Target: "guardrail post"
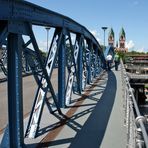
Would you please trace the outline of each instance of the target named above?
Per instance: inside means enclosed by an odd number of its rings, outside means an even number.
[[[137,132],[136,143],[137,147],[144,147],[144,142],[142,134],[142,132],[141,128],[137,128],[136,131]]]
[[[136,143],[138,147],[144,147],[144,140],[141,127],[140,126],[140,121],[144,123],[146,122],[146,120],[144,116],[138,116],[136,119],[136,127],[137,125],[136,133],[137,131],[136,139]]]

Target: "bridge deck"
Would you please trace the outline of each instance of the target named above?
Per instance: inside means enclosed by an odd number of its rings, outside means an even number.
[[[126,148],[126,130],[124,124],[124,116],[123,99],[123,95],[121,79],[121,74],[120,70],[115,72],[113,68],[112,71],[106,72],[102,75],[100,79],[94,80],[94,83],[92,85],[88,85],[86,90],[81,96],[76,94],[72,96],[73,100],[71,105],[65,109],[62,109],[62,111],[65,116],[61,116],[56,113],[53,115],[50,114],[46,106],[44,108],[43,114],[37,139],[31,139],[25,138],[25,144],[27,144],[27,147],[44,147],[48,146],[58,148],[69,147],[74,148],[78,147],[93,148],[99,148],[97,147],[106,148]],[[25,128],[28,119],[29,118],[25,118]],[[0,139],[2,138],[1,134]]]
[[[103,75],[101,79],[96,80],[93,85],[89,85],[85,91],[82,96],[77,95],[73,95],[72,105],[66,109],[63,109],[63,113],[66,115],[67,119],[66,119],[59,115],[55,113],[54,116],[50,115],[46,107],[45,107],[39,132],[39,136],[33,140],[25,139],[25,143],[28,144],[28,147],[45,147],[47,146],[59,148],[68,147],[73,148],[80,147],[91,148],[89,147],[96,148],[100,147],[105,148],[111,147],[114,148],[126,148],[126,130],[124,126],[123,96],[121,80],[121,72],[117,70],[117,72],[113,70],[108,72]]]

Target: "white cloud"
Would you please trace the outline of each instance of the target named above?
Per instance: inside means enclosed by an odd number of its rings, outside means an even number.
[[[136,50],[138,52],[148,52],[148,49],[147,49],[143,47]]]
[[[130,41],[125,43],[126,49],[127,47],[129,52],[130,51],[134,50],[135,46],[134,42],[131,40]]]
[[[47,41],[40,40],[38,43],[39,49],[40,49],[45,52],[47,51]],[[50,46],[51,40],[50,42],[49,40],[48,45],[48,49]]]
[[[99,43],[101,42],[100,36],[98,32],[95,30],[90,30],[90,31],[94,36]]]
[[[128,51],[132,51],[143,52],[148,52],[148,49],[144,48],[146,47],[137,48],[139,49],[136,48],[135,50],[135,44],[131,39],[130,41],[125,43],[126,48],[128,48]]]

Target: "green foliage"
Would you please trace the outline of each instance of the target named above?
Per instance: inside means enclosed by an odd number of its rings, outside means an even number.
[[[44,58],[46,58],[47,54],[47,52],[44,52],[40,50],[41,56]]]
[[[121,51],[119,51],[117,52],[119,56],[123,61],[124,63],[125,59],[125,54],[127,54]]]
[[[148,51],[147,53],[134,51],[132,51],[125,54],[130,56],[131,55],[144,55],[148,54]]]
[[[106,46],[102,45],[100,45],[103,50],[102,51],[104,52],[106,48]]]
[[[130,52],[124,53],[124,60],[123,61],[125,62],[131,59],[130,55],[131,56],[136,56],[143,55],[147,55],[148,53],[147,51],[147,53],[134,51],[132,51]]]

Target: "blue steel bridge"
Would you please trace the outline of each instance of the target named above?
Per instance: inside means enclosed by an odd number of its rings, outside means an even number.
[[[0,99],[6,98],[8,106],[8,121],[6,127],[0,136],[1,142],[1,147],[9,147],[13,148],[26,147],[55,147],[63,148],[68,147],[77,148],[81,147],[90,148],[96,148],[100,147],[105,148],[125,148],[148,147],[148,139],[145,127],[147,120],[146,116],[142,116],[139,110],[134,96],[134,92],[131,87],[122,60],[119,66],[119,70],[115,71],[113,67],[111,71],[105,71],[105,58],[108,53],[114,55],[113,47],[108,47],[104,52],[95,37],[83,26],[70,18],[25,1],[9,0],[0,0],[0,46],[3,50],[0,62],[0,66],[4,75],[6,76],[7,82],[3,82],[7,84],[6,95],[0,94]],[[33,28],[37,26],[41,28],[47,27],[53,30],[51,43],[46,56],[43,56],[39,48],[39,44]],[[31,105],[23,103],[28,100],[32,102],[28,115],[25,117],[23,112],[25,107]],[[31,88],[25,94],[24,88]],[[32,86],[36,86],[33,92]],[[3,109],[0,113],[3,116]],[[31,78],[31,83],[27,83]],[[28,97],[23,97],[28,93]]]

